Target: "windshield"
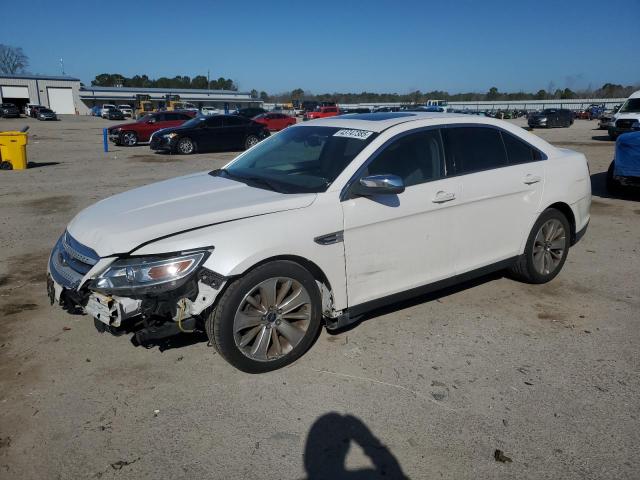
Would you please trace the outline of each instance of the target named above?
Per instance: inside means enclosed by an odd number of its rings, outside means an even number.
[[[206,120],[204,117],[199,116],[187,121],[181,125],[181,127],[188,128],[192,128],[197,126],[202,122]]]
[[[640,98],[635,98],[631,99],[628,99],[621,108],[620,107],[619,113],[636,113],[640,112]]]
[[[267,188],[286,193],[323,192],[355,157],[378,135],[374,132],[333,127],[301,126],[287,129],[260,143],[236,160],[225,169],[211,173],[237,180],[263,188]]]

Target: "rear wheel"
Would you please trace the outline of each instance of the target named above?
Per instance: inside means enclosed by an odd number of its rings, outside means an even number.
[[[256,268],[229,285],[215,308],[209,315],[205,322],[208,337],[219,353],[236,368],[249,373],[259,373],[278,369],[295,361],[308,350],[316,338],[321,326],[321,297],[314,278],[308,271],[296,263],[288,261],[274,261]]]
[[[138,142],[138,138],[136,133],[134,132],[128,131],[122,133],[120,139],[120,143],[126,146],[135,146]]]
[[[515,278],[529,283],[538,284],[549,282],[559,273],[563,266],[567,256],[570,244],[570,225],[564,214],[558,210],[551,208],[542,213],[534,225],[528,238],[524,253],[509,271]]]
[[[4,161],[0,162],[0,170],[11,170],[13,169],[13,165],[9,162],[7,161]]]
[[[245,143],[245,149],[248,149],[259,143],[259,140],[257,136],[253,135],[250,135],[246,138]]]
[[[177,151],[181,154],[191,154],[195,152],[195,145],[193,141],[188,137],[180,138],[177,144]]]

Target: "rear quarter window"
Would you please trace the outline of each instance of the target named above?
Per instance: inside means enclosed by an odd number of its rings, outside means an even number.
[[[534,161],[541,160],[542,156],[538,150],[522,140],[504,131],[501,132],[507,155],[509,164],[520,164]]]

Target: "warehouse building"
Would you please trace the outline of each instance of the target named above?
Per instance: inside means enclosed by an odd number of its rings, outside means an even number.
[[[104,104],[126,104],[134,106],[138,95],[148,95],[155,107],[161,107],[164,103],[167,95],[179,97],[180,101],[191,103],[200,109],[204,106],[211,106],[216,108],[233,110],[237,108],[252,107],[262,107],[263,101],[251,97],[251,93],[225,90],[191,89],[159,88],[112,87],[90,86],[82,86],[79,95],[85,109],[90,109],[95,106],[100,106]]]
[[[199,108],[206,106],[232,110],[238,108],[262,106],[263,101],[251,97],[251,93],[222,90],[179,89],[83,86],[80,79],[68,76],[24,75],[0,75],[0,103],[14,103],[22,113],[26,104],[34,104],[46,106],[59,114],[73,114],[88,115],[92,107],[104,104],[127,104],[134,106],[138,95],[148,95],[156,108],[163,105],[167,95],[179,96],[181,101],[192,103]]]
[[[27,104],[45,105],[59,114],[71,114],[82,113],[85,108],[80,100],[79,91],[81,86],[79,79],[67,76],[25,75],[0,75],[0,103],[14,103],[22,113]]]

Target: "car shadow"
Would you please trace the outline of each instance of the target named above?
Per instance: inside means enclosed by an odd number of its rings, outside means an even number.
[[[326,330],[331,335],[338,335],[349,331],[357,327],[363,322],[421,304],[442,299],[451,295],[506,277],[506,271],[500,271],[492,273],[432,292],[421,295],[408,299],[392,303],[388,305],[372,310],[361,315],[352,323],[342,328],[333,330]]]
[[[620,192],[610,192],[606,187],[607,172],[600,172],[598,173],[591,174],[591,185],[592,195],[597,197],[633,201],[640,202],[640,188],[628,187],[621,187]]]
[[[27,164],[27,168],[30,169],[43,167],[50,166],[58,165],[61,163],[59,162],[35,162],[29,161]]]
[[[341,480],[404,479],[408,478],[403,472],[399,462],[386,445],[382,443],[360,419],[352,415],[342,415],[335,412],[331,412],[318,417],[308,432],[303,457],[305,471],[307,475],[306,480]],[[360,468],[356,470],[346,470],[346,460],[352,443],[358,445],[371,462],[372,467]]]
[[[612,140],[608,135],[595,135],[591,137],[593,141],[594,140],[599,141],[614,142],[613,138]]]

